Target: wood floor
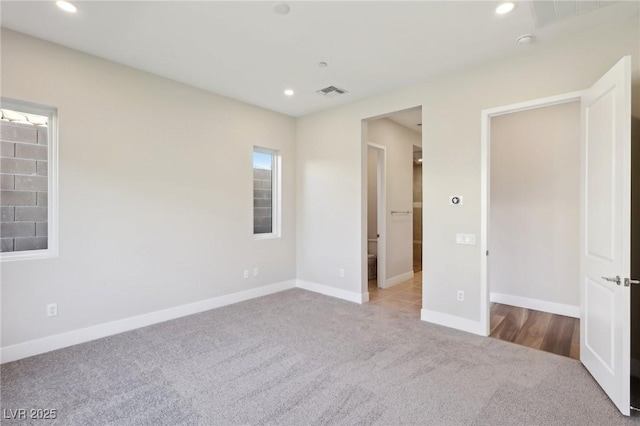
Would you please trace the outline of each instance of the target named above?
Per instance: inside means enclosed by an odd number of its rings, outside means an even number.
[[[579,348],[580,328],[579,319],[500,304],[492,303],[491,308],[491,337],[506,341],[572,358],[579,359]],[[376,280],[369,281],[369,290],[370,303],[391,310],[400,310],[414,314],[419,319],[422,300],[422,272],[417,272],[413,278],[387,289],[378,289]]]
[[[576,359],[579,359],[579,352],[580,324],[579,319],[495,303],[491,307],[491,332],[490,336],[502,340]]]

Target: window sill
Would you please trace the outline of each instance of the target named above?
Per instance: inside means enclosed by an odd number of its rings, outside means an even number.
[[[253,234],[254,240],[258,240],[275,239],[280,238],[280,235],[276,233],[271,233],[267,234]]]
[[[53,258],[58,256],[57,252],[52,249],[46,249],[44,250],[36,250],[17,252],[6,252],[0,254],[0,262],[4,263],[5,262],[42,259]]]

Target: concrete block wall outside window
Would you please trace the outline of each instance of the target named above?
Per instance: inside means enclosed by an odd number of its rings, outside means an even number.
[[[278,163],[278,155],[277,151],[255,147],[253,154],[253,233],[257,236],[273,236],[277,235],[277,211]]]
[[[1,221],[0,226],[1,252],[47,249],[47,192],[48,188],[47,167],[47,128],[35,125],[1,121],[0,126],[1,151],[0,156],[0,199]]]
[[[49,136],[50,126],[49,117],[24,111],[9,109],[4,105],[0,112],[0,250],[3,255],[16,252],[45,251],[49,248],[49,154],[50,140]]]
[[[263,170],[254,168],[253,172],[254,188],[254,234],[259,234],[272,233],[273,224],[272,209],[272,175],[271,170]]]

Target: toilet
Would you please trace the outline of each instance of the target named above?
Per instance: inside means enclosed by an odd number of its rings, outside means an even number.
[[[373,280],[377,278],[377,259],[376,255],[372,254],[368,254],[368,280]]]
[[[368,239],[368,280],[373,280],[377,278],[377,239]]]

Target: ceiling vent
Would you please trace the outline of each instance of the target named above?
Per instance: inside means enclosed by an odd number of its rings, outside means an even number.
[[[341,95],[347,93],[348,93],[348,91],[334,86],[328,86],[328,87],[318,90],[316,93],[320,94],[324,96],[331,97]]]
[[[538,28],[547,26],[564,19],[569,18],[616,2],[603,0],[597,1],[557,0],[532,0],[531,5],[536,22]]]

